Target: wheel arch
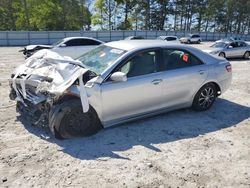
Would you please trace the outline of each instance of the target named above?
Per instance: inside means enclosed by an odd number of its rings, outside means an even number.
[[[248,51],[247,49],[243,55],[243,58],[247,52],[248,53],[249,53],[250,56],[250,50],[248,48]]]
[[[221,88],[219,84],[215,81],[211,81],[204,83],[200,88],[207,84],[213,84],[216,88],[217,92],[217,96],[221,95]]]
[[[209,80],[211,81],[208,81],[202,84],[193,95],[192,99],[192,103],[193,103],[195,96],[200,89],[207,84],[213,84],[216,88],[217,92],[217,96],[221,95],[221,88],[219,84],[215,81],[213,80]]]
[[[225,58],[227,57],[226,52],[224,51],[220,51],[218,55],[219,57],[220,54],[224,54]]]
[[[220,87],[216,82],[210,81],[205,83],[204,83],[195,94],[192,101],[192,108],[196,111],[204,111],[209,109],[213,104],[217,96],[220,95],[221,91],[220,93]],[[204,102],[202,103],[205,104],[201,106],[200,101],[200,96],[203,91],[204,91],[203,88],[208,88],[206,87],[214,88],[217,92],[217,94],[213,94],[213,98],[211,99],[211,95],[209,98],[212,100],[210,100],[210,102],[206,99],[204,98],[207,97],[203,95],[204,99],[203,97]],[[209,94],[204,94],[207,95]],[[206,105],[207,104],[209,105]]]
[[[58,133],[56,129],[56,126],[58,126],[58,123],[56,118],[54,117],[60,115],[62,109],[58,107],[61,104],[66,101],[75,100],[79,100],[79,103],[81,103],[80,98],[79,96],[73,95],[64,95],[58,99],[53,105],[50,110],[49,115],[49,127],[53,135],[54,134],[55,136],[59,136],[58,138],[60,138],[59,134]],[[94,107],[90,104],[89,103],[89,107],[93,110],[97,117],[99,122],[100,122],[101,126],[103,127],[102,123],[101,123],[99,115]]]

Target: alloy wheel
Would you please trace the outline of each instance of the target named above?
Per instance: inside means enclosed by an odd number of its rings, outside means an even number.
[[[244,58],[247,59],[249,58],[250,54],[249,52],[247,52],[244,54]]]
[[[199,103],[200,107],[205,108],[207,108],[211,106],[215,98],[215,94],[213,89],[210,87],[206,87],[200,94],[199,99]]]

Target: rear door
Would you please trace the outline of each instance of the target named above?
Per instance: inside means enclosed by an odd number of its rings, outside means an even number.
[[[238,43],[237,52],[236,52],[238,57],[243,57],[246,51],[247,51],[246,47],[247,49],[247,44],[245,42],[239,41]]]
[[[238,55],[238,51],[237,53],[238,49],[238,43],[236,42],[231,42],[225,51],[226,53],[226,57],[237,57]]]
[[[164,71],[163,78],[163,83],[162,88],[163,86],[162,103],[163,107],[171,107],[186,104],[191,102],[194,95],[204,83],[208,75],[208,66],[196,57],[187,51],[175,49],[163,49],[163,59],[161,63],[161,69],[163,73]]]

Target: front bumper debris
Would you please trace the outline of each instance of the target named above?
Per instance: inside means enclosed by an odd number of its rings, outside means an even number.
[[[35,124],[43,123],[47,121],[50,108],[63,96],[69,92],[69,88],[78,80],[78,84],[77,88],[81,99],[83,110],[85,112],[87,112],[89,108],[87,93],[82,79],[82,75],[86,73],[88,70],[77,65],[78,62],[70,58],[67,58],[60,56],[56,53],[46,50],[42,50],[42,54],[40,51],[30,58],[27,59],[25,64],[18,67],[13,74],[11,79],[9,81],[11,89],[9,96],[11,100],[17,100],[17,107],[18,111],[22,113],[24,112],[29,114],[31,114],[27,116],[35,116],[35,121],[31,121]]]

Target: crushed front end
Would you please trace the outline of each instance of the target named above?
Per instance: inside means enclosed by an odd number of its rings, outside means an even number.
[[[19,66],[13,73],[9,81],[10,85],[10,92],[9,96],[11,100],[17,100],[17,111],[24,115],[32,124],[43,126],[50,126],[48,122],[49,117],[49,113],[52,107],[57,104],[60,100],[66,96],[75,96],[80,98],[83,102],[83,111],[88,111],[88,102],[86,90],[84,88],[85,82],[93,77],[90,71],[78,65],[79,62],[67,57],[63,57],[53,52],[46,50],[38,51],[40,52],[27,59],[25,64]],[[74,89],[74,93],[70,91]]]

